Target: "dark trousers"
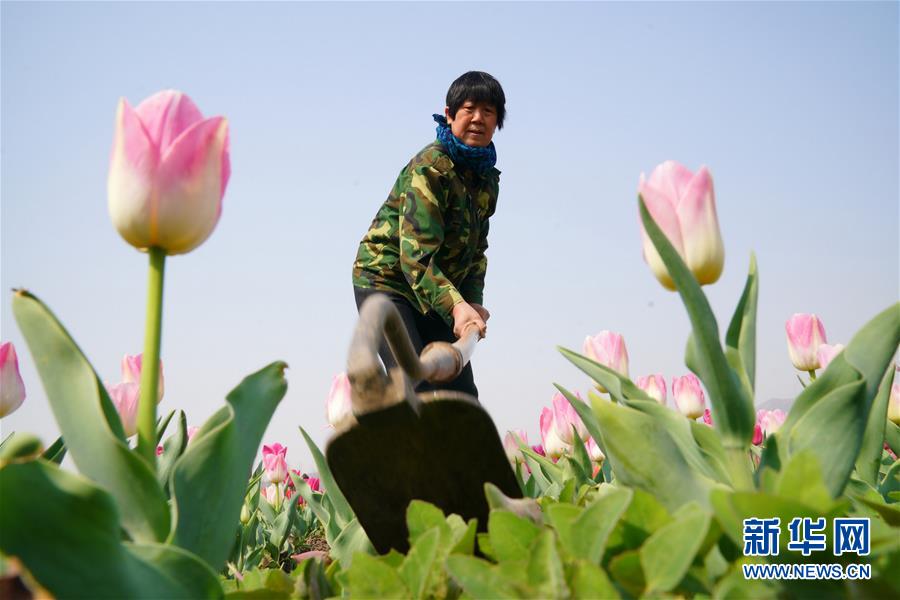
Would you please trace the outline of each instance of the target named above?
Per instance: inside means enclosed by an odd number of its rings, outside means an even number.
[[[366,298],[376,293],[381,293],[387,296],[397,309],[409,335],[416,353],[420,354],[425,346],[435,341],[455,342],[457,338],[450,327],[437,314],[430,312],[424,315],[405,298],[399,294],[372,289],[354,287],[354,294],[358,310]],[[461,391],[477,397],[478,393],[474,380],[471,363],[468,363],[458,377],[451,382],[439,384],[432,384],[426,381],[420,382],[415,388],[416,393],[439,389]],[[382,339],[379,349],[379,354],[387,370],[398,365],[386,341]]]

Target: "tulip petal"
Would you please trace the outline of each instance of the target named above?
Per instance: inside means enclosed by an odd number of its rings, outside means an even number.
[[[157,244],[167,250],[168,254],[178,254],[187,252],[200,245],[214,230],[221,212],[221,203],[226,179],[228,121],[222,117],[214,117],[195,124],[182,134],[162,157],[158,175],[156,193],[159,199],[156,226],[154,234],[158,236]]]
[[[138,116],[124,97],[119,102],[116,119],[114,141],[111,155],[108,182],[108,208],[112,222],[122,237],[132,245],[142,249],[154,245],[152,234],[153,211],[152,207],[153,183],[159,162],[159,149],[152,141]]]
[[[202,113],[188,96],[181,92],[174,90],[165,90],[155,94],[141,102],[136,109],[136,113],[144,125],[154,145],[163,152],[171,146],[180,135],[196,123],[203,120]]]
[[[681,256],[684,257],[684,247],[679,223],[674,204],[664,192],[645,181],[642,173],[639,185],[639,192],[654,220]],[[658,252],[646,232],[642,222],[640,228],[644,259],[650,267],[655,276],[667,289],[675,290],[675,286]]]
[[[668,160],[657,166],[651,173],[648,183],[654,188],[659,190],[669,198],[681,198],[684,194],[694,176],[694,174],[686,167],[676,161]]]
[[[692,178],[684,189],[676,208],[677,218],[680,223],[684,249],[683,256],[688,267],[694,274],[700,284],[714,283],[720,277],[724,263],[724,247],[717,217],[712,177],[708,169],[703,165]]]

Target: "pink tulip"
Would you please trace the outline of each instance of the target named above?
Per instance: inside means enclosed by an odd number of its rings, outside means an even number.
[[[778,431],[786,419],[787,415],[783,410],[779,409],[769,410],[762,409],[757,412],[757,422],[760,426],[765,437],[769,437]]]
[[[113,224],[127,242],[142,250],[152,247],[161,247],[168,255],[186,253],[200,245],[213,231],[220,217],[223,197],[230,174],[230,165],[227,120],[223,117],[205,118],[189,97],[178,91],[166,90],[147,98],[135,109],[122,97],[118,105],[108,181],[108,207]]]
[[[187,434],[187,444],[190,444],[193,438],[199,429],[199,427],[195,426],[190,426],[192,427],[188,427],[186,432]]]
[[[583,354],[594,361],[611,369],[628,378],[628,355],[623,336],[617,333],[604,330],[593,336],[587,336],[583,344]],[[605,393],[605,388],[597,383],[597,387]]]
[[[895,365],[895,369],[894,378],[889,399],[887,414],[888,419],[895,424],[900,425],[900,366]]]
[[[557,392],[552,399],[552,408],[554,416],[553,422],[556,428],[556,433],[565,444],[571,446],[574,442],[574,435],[577,434],[580,439],[585,440],[590,437],[580,417],[575,409],[562,393]],[[575,395],[580,399],[580,394]]]
[[[539,444],[540,445],[535,445],[531,446],[532,450],[537,454],[541,456],[546,456],[546,454],[544,450],[543,445]]]
[[[326,416],[330,426],[336,428],[342,425],[348,420],[353,419],[351,395],[351,385],[348,376],[345,371],[334,376],[326,401]]]
[[[138,384],[130,382],[125,382],[115,385],[107,385],[106,388],[111,400],[115,407],[119,415],[124,431],[126,437],[130,437],[136,433],[136,425],[140,388]]]
[[[588,439],[586,446],[587,451],[592,461],[598,463],[602,463],[605,458],[604,454],[595,440],[592,437]]]
[[[724,262],[724,248],[717,217],[712,176],[704,165],[695,174],[679,163],[670,160],[658,165],[647,179],[641,174],[638,190],[654,220],[679,254],[700,284],[714,283],[720,277]],[[641,235],[643,243],[643,256],[658,280],[669,290],[676,289],[666,267],[641,223]]]
[[[555,423],[555,418],[553,408],[543,407],[540,417],[540,431],[542,440],[542,444],[545,455],[555,459],[570,450],[571,446],[567,445],[559,435],[557,427]]]
[[[709,426],[713,426],[713,421],[711,415],[711,413],[709,409],[705,409],[702,418],[703,423]]]
[[[785,327],[787,335],[788,348],[791,361],[797,370],[810,371],[820,368],[820,364],[818,356],[818,350],[820,345],[827,342],[824,326],[815,314],[808,314],[796,313],[786,323]]]
[[[519,429],[508,431],[504,437],[503,444],[506,455],[510,463],[514,465],[518,462],[524,463],[524,455],[519,446],[519,442],[524,443],[527,447],[528,443],[527,434],[524,430]]]
[[[820,368],[825,369],[828,365],[845,347],[843,344],[838,344],[832,345],[825,343],[819,345],[817,353],[817,358],[820,365]]]
[[[693,374],[690,373],[682,377],[676,377],[673,381],[673,394],[675,405],[680,412],[691,419],[696,419],[704,414],[705,404],[705,396],[698,378]]]
[[[761,427],[758,421],[754,426],[752,442],[753,445],[761,445],[764,439],[764,435]]]
[[[263,451],[263,463],[266,474],[269,481],[275,483],[283,482],[288,473],[288,469],[286,461],[286,456],[287,448],[282,446],[278,442],[270,446],[264,444]]]
[[[637,378],[636,385],[660,404],[666,406],[667,392],[666,380],[662,374],[655,374],[657,375],[644,376]]]
[[[14,345],[10,342],[5,342],[0,345],[0,418],[4,417],[18,409],[25,400],[26,394],[24,383],[20,375],[16,351]]]
[[[141,384],[141,377],[142,354],[134,355],[125,354],[121,362],[121,369],[123,382]],[[163,363],[160,359],[159,369],[158,388],[158,398],[157,402],[161,401],[164,395],[164,384]]]

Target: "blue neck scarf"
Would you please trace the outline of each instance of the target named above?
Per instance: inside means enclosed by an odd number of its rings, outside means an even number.
[[[438,124],[436,129],[437,139],[445,148],[455,164],[470,168],[478,174],[482,174],[494,167],[497,158],[495,147],[492,141],[487,147],[479,147],[467,145],[454,135],[445,117],[438,114],[433,114],[433,118]]]

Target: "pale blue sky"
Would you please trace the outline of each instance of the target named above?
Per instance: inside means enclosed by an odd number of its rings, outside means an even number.
[[[725,273],[707,290],[723,331],[741,291],[751,250],[757,253],[760,272],[757,401],[793,397],[800,389],[787,355],[783,322],[794,312],[819,313],[831,342],[846,342],[862,324],[898,297],[898,238],[898,3],[298,3],[2,3],[2,339],[16,343],[29,399],[0,425],[3,432],[29,429],[50,442],[58,432],[10,306],[10,287],[26,287],[45,300],[70,330],[104,380],[118,382],[120,356],[142,350],[147,259],[120,239],[107,217],[105,185],[115,106],[122,95],[134,104],[162,88],[177,88],[191,95],[204,113],[230,119],[233,172],[219,226],[203,247],[167,261],[163,350],[167,380],[162,409],[183,408],[196,426],[216,410],[243,376],[278,358],[289,362],[289,390],[264,439],[288,445],[291,465],[312,466],[296,426],[303,425],[321,445],[327,438],[323,405],[333,374],[343,370],[356,313],[349,274],[357,243],[405,162],[435,135],[430,114],[441,111],[448,84],[467,69],[487,70],[502,82],[509,102],[506,128],[495,136],[502,176],[498,210],[492,220],[485,304],[492,312],[489,337],[477,349],[474,365],[482,400],[501,430],[524,427],[536,444],[540,407],[550,402],[554,381],[585,393],[589,383],[556,352],[556,344],[579,349],[585,336],[606,328],[625,334],[633,374],[682,375],[688,321],[677,296],[662,289],[641,259],[636,206],[637,177],[668,158],[694,169],[706,163],[713,173],[726,252]]]

